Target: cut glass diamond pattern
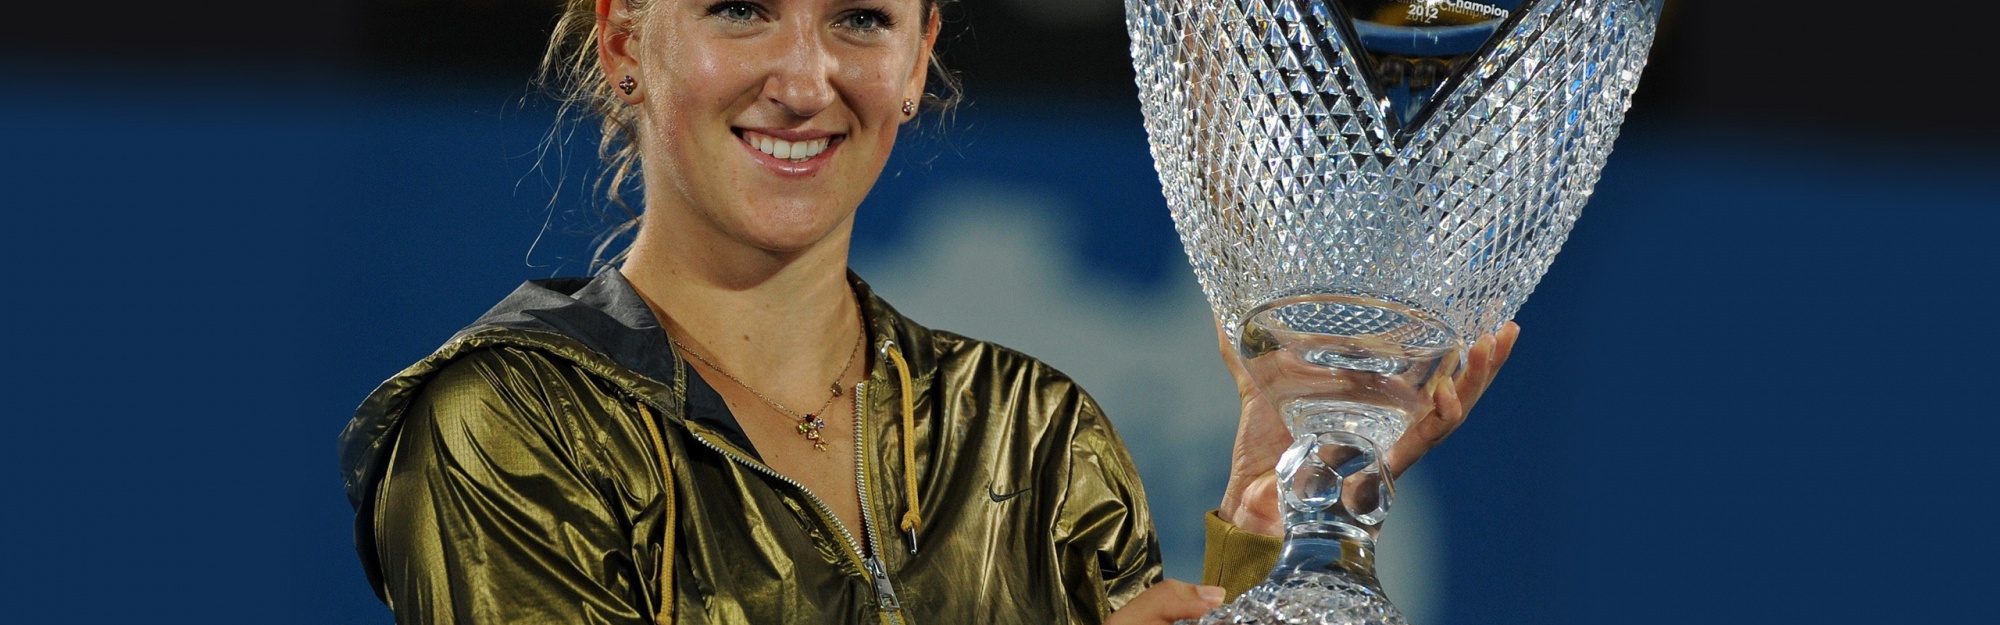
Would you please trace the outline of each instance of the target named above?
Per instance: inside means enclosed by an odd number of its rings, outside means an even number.
[[[1233,338],[1244,312],[1263,301],[1304,293],[1365,293],[1433,312],[1471,341],[1512,317],[1564,242],[1610,151],[1650,45],[1658,3],[1650,0],[1546,0],[1521,4],[1517,27],[1498,34],[1485,53],[1462,64],[1458,87],[1438,94],[1433,113],[1418,125],[1397,129],[1338,24],[1341,0],[1127,0],[1132,49],[1157,171],[1196,275]]]
[[[1409,625],[1403,616],[1376,590],[1336,575],[1310,573],[1288,578],[1283,584],[1268,584],[1254,587],[1230,604],[1231,610],[1214,610],[1198,621],[1183,621],[1203,625],[1236,625],[1248,623],[1291,623],[1305,625]]]

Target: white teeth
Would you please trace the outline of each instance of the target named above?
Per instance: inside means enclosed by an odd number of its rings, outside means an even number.
[[[802,162],[810,159],[825,151],[830,144],[830,138],[826,138],[795,142],[787,141],[751,132],[745,132],[744,136],[748,143],[757,149],[776,158],[797,162]]]

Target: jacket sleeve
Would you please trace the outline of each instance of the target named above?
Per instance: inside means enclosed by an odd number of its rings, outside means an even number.
[[[526,351],[501,349],[471,353],[448,366],[426,385],[408,413],[377,497],[375,532],[388,600],[399,624],[506,623],[634,624],[650,622],[635,604],[640,594],[627,538],[593,484],[594,466],[577,432],[570,394],[546,381],[564,378],[546,371],[551,363]]]
[[[1267,536],[1244,530],[1222,519],[1217,511],[1210,511],[1205,517],[1206,540],[1202,584],[1224,587],[1228,600],[1234,599],[1267,578],[1277,563],[1282,546],[1282,538]]]
[[[1061,544],[1064,574],[1068,584],[1076,622],[1097,622],[1163,577],[1163,567],[1157,538],[1137,472],[1123,444],[1094,401],[1079,391],[1076,401],[1076,423],[1069,451],[1068,476],[1056,532],[1069,538]]]

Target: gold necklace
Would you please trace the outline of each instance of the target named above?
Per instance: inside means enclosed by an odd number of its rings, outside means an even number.
[[[669,334],[668,338],[677,349],[711,368],[772,407],[796,420],[796,431],[810,442],[816,451],[825,451],[826,445],[820,434],[827,424],[820,416],[842,393],[840,381],[845,378],[857,356],[862,350],[866,335],[865,326],[858,334],[854,347],[850,349],[848,358],[830,385],[831,394],[823,404],[812,412],[801,414],[782,405],[728,372],[712,361],[687,347]]]

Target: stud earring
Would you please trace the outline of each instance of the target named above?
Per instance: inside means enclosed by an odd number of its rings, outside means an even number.
[[[915,102],[907,98],[902,104],[901,111],[906,116],[914,114],[915,110]]]
[[[637,84],[636,79],[630,75],[625,75],[619,82],[617,86],[625,95],[630,95],[635,91]]]

